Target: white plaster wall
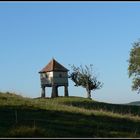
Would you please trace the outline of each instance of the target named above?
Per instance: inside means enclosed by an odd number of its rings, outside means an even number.
[[[53,82],[57,84],[57,83],[60,84],[67,84],[68,82],[68,76],[67,72],[53,72]]]
[[[46,73],[41,73],[40,76],[42,85],[43,84],[48,84],[52,83],[59,84],[68,84],[68,76],[67,72],[48,72]]]

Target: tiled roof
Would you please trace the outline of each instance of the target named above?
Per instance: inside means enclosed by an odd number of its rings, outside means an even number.
[[[39,73],[41,73],[53,71],[59,71],[66,72],[69,70],[67,69],[59,63],[54,59],[53,59],[48,63],[49,64],[45,66]]]

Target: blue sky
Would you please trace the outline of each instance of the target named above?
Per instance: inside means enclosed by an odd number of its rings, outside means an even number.
[[[104,83],[103,88],[92,93],[92,97],[94,100],[112,103],[127,103],[133,101],[140,101],[140,96],[136,92],[131,90],[132,81],[128,77],[128,62],[130,50],[132,47],[132,43],[140,38],[140,2],[0,2],[0,77],[0,91],[12,91],[27,97],[36,97],[40,96],[41,89],[40,86],[40,81],[38,72],[54,57],[59,62],[67,68],[70,69],[69,64],[75,64],[76,66],[88,64],[93,64],[95,72],[98,76],[98,79]],[[79,96],[86,97],[86,90],[81,87],[74,87],[72,81],[69,80],[69,96]],[[59,88],[60,95],[63,95],[63,88]],[[48,97],[50,94],[50,88],[45,90],[48,91]]]

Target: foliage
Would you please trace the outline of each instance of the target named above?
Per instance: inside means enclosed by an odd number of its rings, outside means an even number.
[[[85,65],[85,66],[84,68],[81,64],[80,67],[77,67],[73,65],[71,66],[72,70],[73,71],[69,74],[69,78],[71,78],[71,79],[75,84],[75,86],[83,86],[81,87],[86,88],[87,92],[87,97],[90,98],[91,98],[91,90],[101,89],[99,88],[101,88],[103,84],[99,81],[97,80],[97,76],[93,75],[93,65],[90,64],[90,66]]]
[[[133,47],[130,52],[129,64],[128,68],[129,78],[131,77],[133,78],[132,81],[132,90],[137,90],[139,94],[140,92],[140,40],[138,41],[133,43]]]

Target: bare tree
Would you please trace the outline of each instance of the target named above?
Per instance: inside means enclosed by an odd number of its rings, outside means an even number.
[[[71,66],[72,70],[73,71],[69,74],[69,78],[75,83],[75,86],[83,86],[81,87],[86,88],[87,94],[87,98],[91,98],[91,90],[101,89],[99,88],[101,88],[103,84],[97,80],[97,77],[93,75],[93,68],[92,66],[94,65],[90,64],[90,66],[85,65],[85,66],[84,68],[81,64],[80,67],[77,67],[73,65]]]

